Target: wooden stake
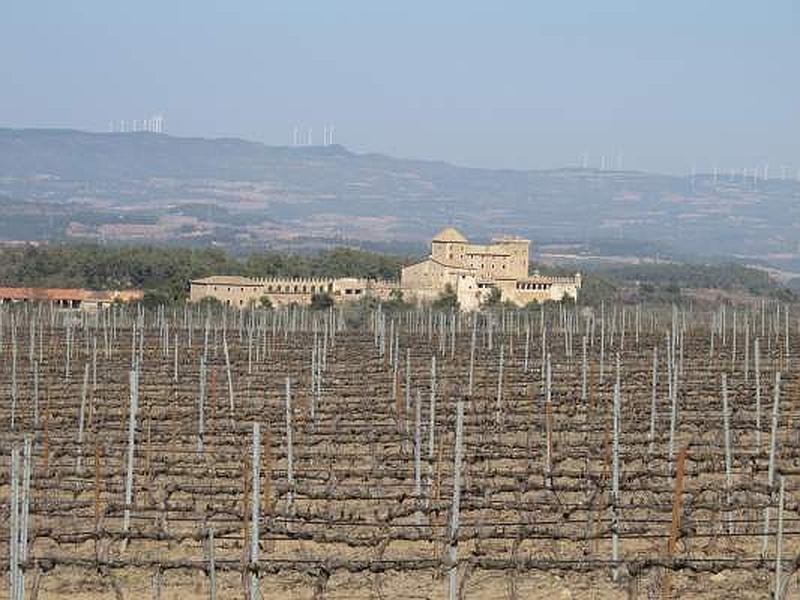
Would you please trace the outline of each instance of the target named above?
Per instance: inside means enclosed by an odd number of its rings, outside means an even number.
[[[682,507],[685,467],[686,459],[688,455],[688,445],[678,453],[676,464],[675,485],[672,510],[672,520],[667,547],[667,557],[673,558],[677,551],[677,543],[679,535]],[[667,568],[662,581],[662,596],[663,600],[672,600],[671,578],[672,574],[672,570]]]

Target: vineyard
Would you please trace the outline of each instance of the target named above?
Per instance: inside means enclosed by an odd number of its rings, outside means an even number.
[[[766,303],[751,307],[720,306],[712,310],[607,305],[596,310],[554,305],[535,310],[462,314],[420,310],[390,314],[377,309],[355,320],[344,308],[225,311],[208,306],[146,311],[139,306],[118,306],[95,313],[61,311],[48,305],[0,306],[0,487],[3,585],[0,597],[41,599],[170,598],[788,598],[800,596],[800,387],[800,316],[784,305]]]

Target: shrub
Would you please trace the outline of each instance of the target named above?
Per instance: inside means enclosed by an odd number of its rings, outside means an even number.
[[[459,304],[457,296],[450,284],[447,284],[444,290],[432,304],[432,307],[437,310],[444,311],[451,311],[459,309]]]
[[[312,295],[310,307],[313,310],[326,310],[332,306],[333,306],[333,299],[326,291],[321,293],[316,293]]]

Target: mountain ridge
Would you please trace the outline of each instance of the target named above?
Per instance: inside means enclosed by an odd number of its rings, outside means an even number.
[[[59,129],[4,129],[0,129],[0,207],[6,217],[0,225],[0,240],[108,240],[187,243],[250,247],[298,239],[344,239],[378,241],[422,242],[444,225],[457,226],[469,237],[483,239],[502,232],[524,235],[540,243],[572,243],[579,253],[598,240],[631,241],[683,256],[738,256],[786,269],[800,266],[800,183],[790,180],[758,180],[700,175],[691,178],[637,171],[604,171],[566,167],[542,170],[492,169],[372,153],[355,153],[342,146],[272,146],[239,138],[186,138],[154,133],[98,133]]]

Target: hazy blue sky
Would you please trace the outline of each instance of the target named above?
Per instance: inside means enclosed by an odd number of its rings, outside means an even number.
[[[313,127],[315,141],[321,141],[322,124],[334,123],[337,141],[359,151],[377,151],[412,157],[441,159],[474,166],[543,167],[579,164],[584,151],[596,167],[602,155],[622,157],[624,167],[683,172],[693,167],[750,167],[769,161],[771,174],[785,165],[800,169],[800,2],[796,0],[739,1],[727,0],[502,2],[370,1],[271,2],[262,1],[20,1],[5,3],[0,25],[0,125],[107,130],[109,120],[141,118],[157,111],[164,112],[170,134],[206,136],[238,136],[274,144],[287,144],[293,126]]]

